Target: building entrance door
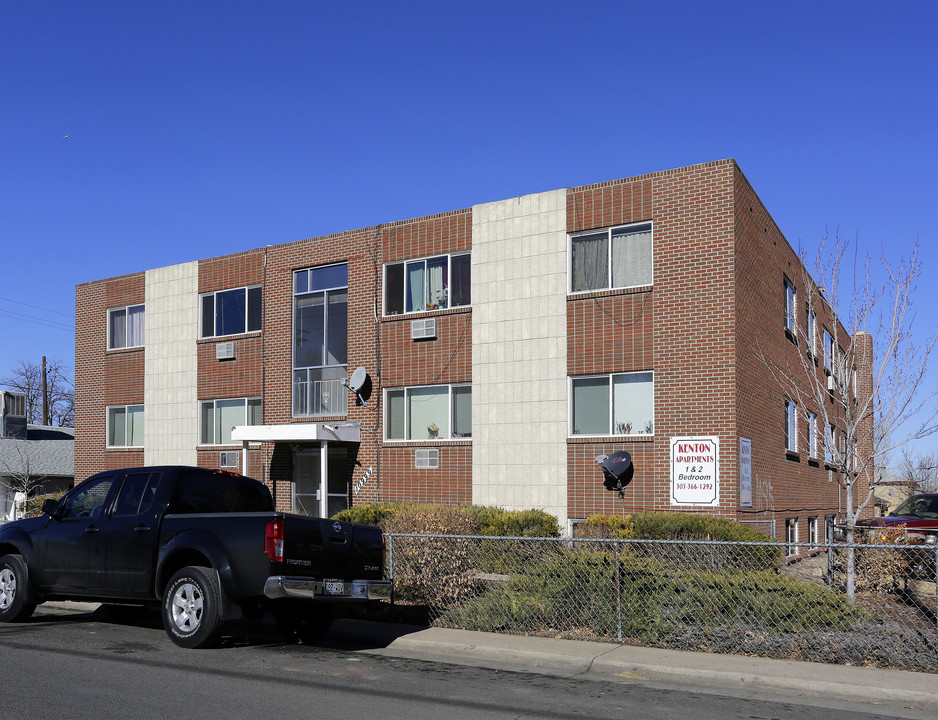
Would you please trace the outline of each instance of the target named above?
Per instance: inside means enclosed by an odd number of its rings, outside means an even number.
[[[348,454],[346,446],[322,442],[319,448],[294,451],[293,460],[293,509],[295,513],[309,515],[315,517],[329,517],[348,507]]]

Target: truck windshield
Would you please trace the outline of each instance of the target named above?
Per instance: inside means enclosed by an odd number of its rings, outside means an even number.
[[[934,518],[938,517],[938,495],[920,495],[911,498],[900,506],[891,514],[895,516],[906,516],[928,518]]]

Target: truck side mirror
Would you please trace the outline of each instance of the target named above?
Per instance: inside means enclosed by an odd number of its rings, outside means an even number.
[[[58,509],[58,502],[55,500],[50,498],[43,501],[41,508],[42,513],[46,514],[50,516],[55,517]]]

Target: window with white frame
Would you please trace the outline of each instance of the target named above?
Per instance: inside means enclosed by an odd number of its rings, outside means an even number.
[[[571,379],[571,435],[621,435],[654,434],[654,383],[652,371],[636,372],[576,377]]]
[[[261,308],[262,292],[261,285],[257,285],[207,293],[200,295],[201,313],[200,338],[218,337],[260,331],[262,312]]]
[[[818,517],[812,517],[808,519],[808,542],[813,544],[818,542]]]
[[[817,320],[813,308],[809,305],[806,310],[806,338],[807,352],[812,355],[816,354],[817,330]]]
[[[452,384],[398,388],[387,390],[385,396],[385,439],[390,440],[437,440],[471,438],[472,434],[471,384]]]
[[[653,244],[651,224],[646,223],[591,231],[575,234],[570,237],[571,257],[570,292],[576,292],[651,285],[653,281]]]
[[[347,388],[343,383],[347,375],[348,314],[347,310],[348,284],[348,269],[346,263],[305,269],[294,272],[293,377],[293,413],[294,417],[344,415],[347,411]]]
[[[834,353],[834,343],[833,338],[827,328],[824,328],[823,333],[823,352],[824,366],[828,373],[833,373]]]
[[[834,457],[835,427],[833,424],[829,424],[826,429],[825,446],[825,451],[824,460],[828,463],[834,463]]]
[[[139,347],[144,346],[145,314],[145,307],[143,304],[108,309],[108,349],[117,349]]]
[[[794,286],[786,276],[784,281],[785,291],[785,328],[793,337],[796,333],[796,310],[797,294]]]
[[[106,425],[106,431],[107,447],[144,447],[144,405],[139,405],[107,406]]]
[[[793,452],[797,452],[797,403],[787,398],[785,400],[785,447],[787,451]]]
[[[234,398],[228,399],[209,400],[200,402],[200,444],[209,445],[219,445],[232,444],[232,429],[237,426],[254,425],[261,425],[262,405],[260,398]]]
[[[391,315],[429,311],[470,305],[471,301],[471,253],[463,252],[388,264],[384,269],[384,315]]]
[[[790,557],[795,555],[798,553],[798,549],[793,544],[799,542],[798,533],[798,522],[797,518],[789,518],[785,520],[786,534],[786,543],[790,543],[786,547],[786,557]]]
[[[809,411],[807,414],[806,435],[806,441],[809,457],[816,458],[817,456],[817,414]]]

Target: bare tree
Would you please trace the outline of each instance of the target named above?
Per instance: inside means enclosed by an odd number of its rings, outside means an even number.
[[[901,466],[896,473],[899,478],[904,481],[909,490],[909,495],[924,492],[938,492],[938,453],[934,452],[918,454],[907,448],[903,448]]]
[[[71,374],[67,366],[56,360],[46,362],[46,382],[47,386],[49,423],[54,426],[69,427],[74,426],[74,387]],[[20,360],[18,367],[8,375],[0,379],[0,385],[26,394],[27,422],[39,425],[42,421],[42,364]]]
[[[30,452],[27,445],[28,441],[18,441],[13,446],[14,452],[0,455],[0,482],[8,487],[15,499],[17,493],[22,493],[23,497],[27,499],[41,490],[46,476],[33,471]]]
[[[805,308],[805,321],[789,322],[789,328],[805,351],[797,353],[800,360],[783,367],[770,362],[772,371],[786,395],[801,409],[814,415],[816,437],[822,439],[824,459],[844,490],[846,543],[853,546],[857,521],[874,496],[877,468],[886,467],[889,455],[914,440],[923,438],[938,431],[938,408],[935,404],[936,391],[929,392],[925,386],[927,362],[938,338],[938,333],[921,341],[913,332],[913,298],[922,268],[915,243],[911,257],[894,263],[881,256],[882,282],[874,280],[874,266],[869,256],[858,262],[855,245],[836,234],[822,239],[814,264],[813,278],[803,249],[801,288],[805,303],[789,301],[790,310]],[[847,595],[853,598],[855,590],[854,552],[847,547]],[[852,270],[853,283],[844,282],[845,275]]]

